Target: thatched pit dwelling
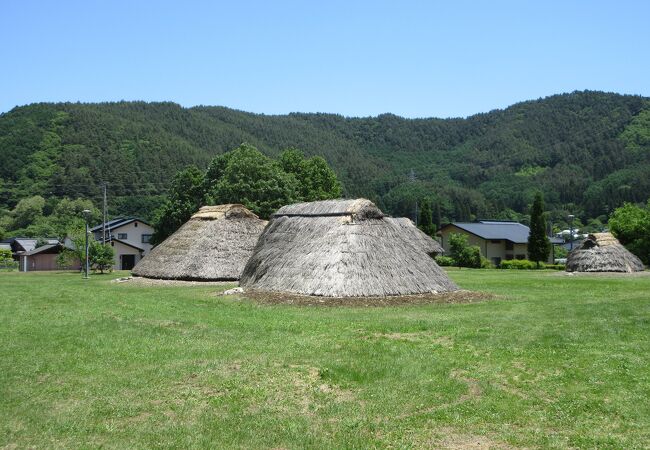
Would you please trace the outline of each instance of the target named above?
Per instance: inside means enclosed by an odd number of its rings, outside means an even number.
[[[330,297],[376,297],[448,292],[459,289],[428,254],[413,241],[411,233],[404,231],[404,226],[385,216],[370,200],[358,199],[354,200],[330,200],[290,205],[280,208],[273,216],[261,236],[240,280],[241,287],[264,291]]]
[[[640,259],[630,252],[610,233],[595,233],[589,235],[581,245],[570,252],[567,258],[566,271],[573,272],[636,272],[644,270],[644,266]]]
[[[408,218],[385,218],[388,220],[401,227],[403,231],[411,242],[430,256],[433,257],[443,254],[444,250],[439,242],[434,239],[415,226],[415,224]]]
[[[227,204],[216,206],[204,206],[187,222],[173,234],[156,247],[133,268],[133,275],[151,278],[205,281],[225,281],[238,280],[245,265],[251,255],[257,241],[267,222],[259,218],[241,204]]]

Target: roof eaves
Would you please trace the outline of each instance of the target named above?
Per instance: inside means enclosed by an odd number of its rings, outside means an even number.
[[[136,246],[125,241],[118,239],[112,239],[113,242],[118,242],[124,245],[131,247],[140,251],[144,251],[144,249]]]

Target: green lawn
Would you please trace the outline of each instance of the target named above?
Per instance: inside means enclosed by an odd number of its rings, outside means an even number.
[[[650,441],[650,277],[582,277],[553,272],[462,270],[449,273],[462,288],[496,293],[499,298],[481,303],[374,308],[269,306],[213,295],[223,287],[151,287],[109,281],[122,274],[95,276],[84,282],[78,274],[32,274],[0,273],[0,447],[119,448],[169,447],[312,448],[406,447],[477,448],[644,448]]]

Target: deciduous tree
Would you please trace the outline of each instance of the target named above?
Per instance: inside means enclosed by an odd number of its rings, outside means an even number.
[[[609,227],[612,232],[626,248],[640,258],[645,265],[650,265],[650,198],[646,206],[639,206],[628,203],[614,211],[609,221]]]

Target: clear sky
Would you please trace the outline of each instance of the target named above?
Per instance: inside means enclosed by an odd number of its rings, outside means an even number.
[[[329,112],[352,116],[367,116],[390,112],[407,117],[438,117],[465,116],[548,95],[586,89],[650,96],[650,0],[577,1],[509,1],[489,0],[461,1],[335,1],[196,1],[96,0],[66,1],[0,0],[0,113],[27,103],[46,101],[79,101],[86,102],[124,100],[173,101],[185,106],[220,105],[260,113]]]

